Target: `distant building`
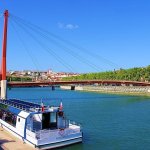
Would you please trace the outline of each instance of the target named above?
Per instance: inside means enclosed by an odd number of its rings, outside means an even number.
[[[75,73],[59,72],[55,72],[50,69],[47,71],[34,71],[30,70],[16,71],[11,71],[7,72],[7,75],[10,76],[24,77],[28,77],[32,78],[32,81],[42,81],[40,80],[44,81],[42,80],[47,81],[45,80],[52,81],[58,81],[62,79],[63,78],[73,76],[77,76],[80,74]]]

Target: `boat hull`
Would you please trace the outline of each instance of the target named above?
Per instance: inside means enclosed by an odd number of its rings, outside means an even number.
[[[82,141],[82,137],[78,137],[80,138],[72,139],[68,140],[55,143],[54,143],[43,145],[38,146],[37,148],[42,149],[40,150],[52,149],[60,147],[62,147],[75,144],[77,143],[81,143]]]

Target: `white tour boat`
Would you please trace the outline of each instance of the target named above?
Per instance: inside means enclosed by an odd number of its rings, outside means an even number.
[[[62,104],[58,107],[48,107],[33,103],[25,101],[14,99],[4,100],[0,99],[0,125],[4,128],[10,132],[23,140],[23,141],[33,145],[35,147],[41,149],[48,149],[53,148],[60,147],[81,142],[82,142],[82,134],[81,127],[78,125],[70,123],[70,122],[66,117],[62,108]]]

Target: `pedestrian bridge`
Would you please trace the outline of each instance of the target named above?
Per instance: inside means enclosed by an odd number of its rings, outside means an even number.
[[[125,81],[109,80],[81,80],[79,81],[49,81],[33,82],[9,82],[7,83],[8,87],[32,87],[45,86],[62,85],[92,85],[96,84],[103,85],[108,86],[106,85],[119,86],[150,86],[150,83],[146,82],[129,81]]]

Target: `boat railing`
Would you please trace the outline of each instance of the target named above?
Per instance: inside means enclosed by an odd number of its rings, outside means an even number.
[[[64,136],[62,137],[64,137],[69,135],[78,133],[80,132],[80,128],[73,128],[57,129],[52,130],[50,129],[39,130],[35,131],[37,130],[33,130],[29,127],[31,126],[27,126],[27,132],[26,132],[28,136],[33,137],[31,138],[35,138],[39,140],[40,140],[51,137],[57,137],[55,138],[60,137]],[[72,126],[74,126],[73,123]]]
[[[80,123],[78,123],[72,120],[69,120],[69,126],[74,125],[80,126],[80,128],[82,128],[82,124]]]
[[[56,138],[63,137],[74,134],[78,133],[81,131],[78,129],[73,129],[67,128],[65,129],[61,130],[63,129],[49,130],[42,130],[35,132],[36,136],[36,137],[38,140],[42,140],[50,137],[55,137]]]
[[[29,129],[26,129],[26,135],[34,139],[36,139],[36,133]]]
[[[26,129],[28,129],[30,131],[34,132],[34,131],[31,126],[31,124],[27,124]]]

